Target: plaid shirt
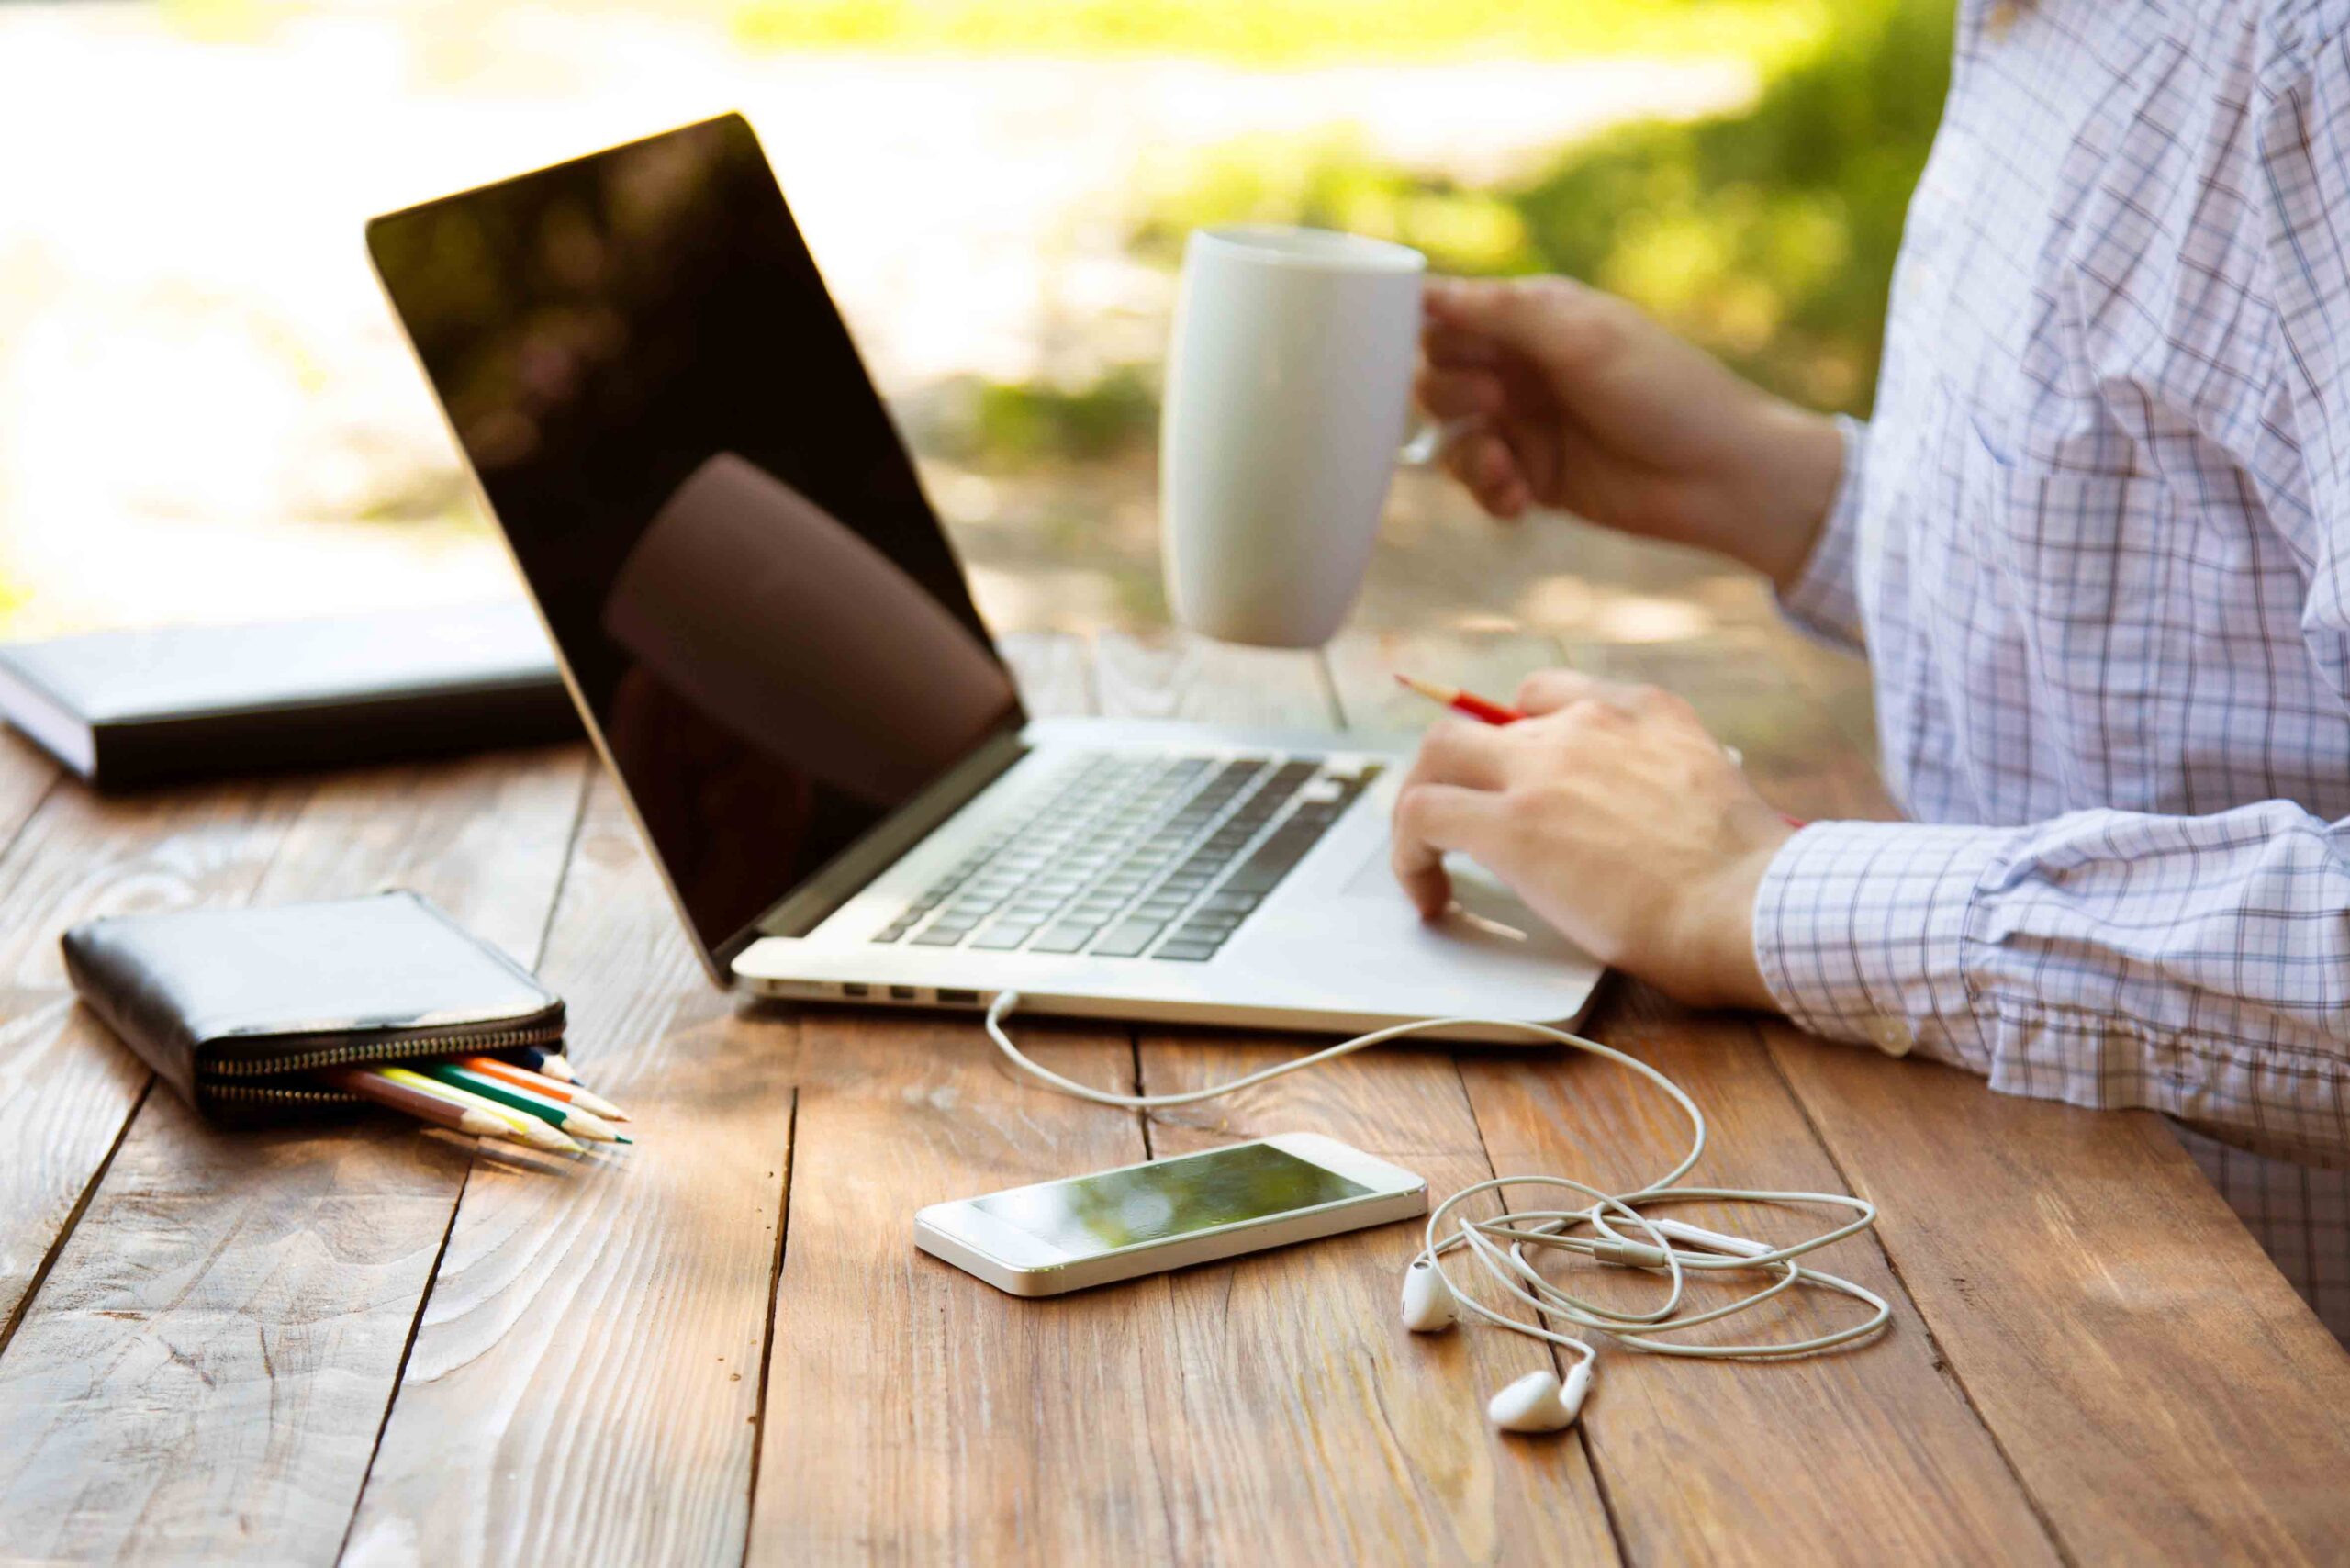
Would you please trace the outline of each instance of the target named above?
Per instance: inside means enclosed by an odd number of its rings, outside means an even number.
[[[1768,870],[1754,914],[1757,952],[1774,996],[1807,1029],[1971,1068],[1999,1090],[2100,1107],[2154,1107],[2192,1126],[2182,1137],[2333,1329],[2350,1339],[2350,4],[2338,0],[2041,0],[2022,6],[1964,0],[1945,118],[1908,216],[1874,420],[1849,427],[1842,487],[1788,610],[1815,632],[1869,650],[1886,778],[1913,823],[1822,823],[1798,833]]]

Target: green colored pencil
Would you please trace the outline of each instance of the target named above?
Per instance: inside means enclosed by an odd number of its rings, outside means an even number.
[[[538,1118],[572,1136],[604,1143],[632,1143],[632,1139],[617,1133],[605,1120],[590,1113],[452,1062],[419,1063],[416,1070],[440,1082]]]
[[[385,1066],[358,1070],[427,1095],[441,1097],[453,1104],[498,1120],[510,1128],[512,1137],[544,1149],[577,1153],[581,1146],[558,1129],[520,1111],[400,1066]]]

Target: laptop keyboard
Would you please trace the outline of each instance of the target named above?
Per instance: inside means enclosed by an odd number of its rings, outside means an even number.
[[[1197,961],[1208,959],[1382,770],[1377,764],[1330,766],[1319,757],[1281,756],[1193,756],[1101,753],[1083,756],[1025,820],[1007,824],[912,902],[873,940],[923,946]]]

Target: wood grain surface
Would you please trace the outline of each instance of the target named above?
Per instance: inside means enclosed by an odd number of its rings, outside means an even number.
[[[73,785],[50,791],[0,853],[0,975],[5,977],[5,1021],[0,1026],[0,1351],[10,1341],[34,1282],[49,1267],[150,1082],[149,1070],[74,1000],[57,944],[64,929],[87,918],[212,902],[241,902],[257,883],[308,790],[302,782],[280,781],[265,785],[232,784],[108,802]],[[25,756],[20,743],[7,751],[12,774]]]
[[[1824,1044],[1776,1021],[1762,1027],[1774,1065],[1842,1179],[1883,1206],[1878,1233],[1924,1326],[2062,1546],[2079,1561],[2344,1561],[2350,1553],[2350,1358],[2294,1293],[2154,1114],[2095,1112],[1994,1093],[1971,1075],[1856,1047]],[[1583,664],[1681,690],[1716,730],[1745,743],[1747,770],[1773,799],[1805,815],[1893,816],[1874,773],[1805,685],[1779,659],[1726,656],[1731,649],[1578,649]]]
[[[1938,1376],[1932,1346],[1906,1311],[1888,1338],[1851,1353],[1800,1362],[1737,1366],[1635,1355],[1599,1338],[1603,1370],[1581,1431],[1612,1503],[1627,1555],[1637,1561],[1853,1561],[1879,1550],[1909,1561],[1965,1561],[1991,1549],[2009,1562],[2049,1561],[2052,1555],[2024,1496],[1956,1390]],[[1652,1088],[1611,1065],[1545,1049],[1461,1051],[1460,1068],[1483,1147],[1498,1172],[1564,1173],[1608,1188],[1635,1187],[1669,1170],[1689,1146],[1686,1119]],[[1749,1027],[1737,1020],[1694,1018],[1633,984],[1606,990],[1583,1029],[1687,1082],[1710,1079],[1715,1151],[1692,1183],[1818,1192],[1841,1186]],[[1455,653],[1453,671],[1433,675],[1506,701],[1524,669],[1561,661],[1552,648],[1508,638]],[[1865,1310],[1834,1297],[1789,1302],[1736,1319],[1737,1333],[1696,1333],[1696,1340],[1806,1338]],[[1393,686],[1380,666],[1396,655],[1433,662],[1442,651],[1392,647],[1375,659],[1343,643],[1331,655],[1343,703],[1377,704]],[[1821,1263],[1895,1299],[1900,1290],[1874,1245],[1856,1238]],[[1583,1269],[1577,1285],[1629,1305],[1655,1289],[1651,1282],[1593,1282]],[[1748,1230],[1754,1215],[1694,1209],[1686,1218]],[[1806,1228],[1797,1215],[1782,1229],[1793,1240]],[[1729,1299],[1724,1288],[1698,1292],[1702,1299]]]
[[[587,1082],[630,1111],[633,1148],[594,1150],[576,1161],[513,1160],[483,1150],[466,1184],[351,1535],[352,1563],[537,1562],[575,1556],[615,1562],[740,1560],[766,1323],[790,1144],[789,1024],[742,1016],[702,972],[637,842],[615,788],[598,776],[546,942],[542,976],[570,1005],[574,1065]]]
[[[968,1015],[762,1005],[717,991],[699,971],[618,800],[581,747],[99,800],[16,741],[0,737],[0,1559],[155,1562],[1449,1562],[2339,1561],[2350,1556],[2350,1357],[2316,1323],[2156,1120],[2009,1099],[1961,1074],[1610,988],[1588,1028],[1674,1073],[1713,1118],[1712,1179],[1859,1192],[1883,1205],[1880,1229],[1820,1260],[1894,1301],[1892,1333],[1859,1352],[1762,1367],[1664,1361],[1604,1347],[1602,1380],[1577,1433],[1536,1442],[1491,1433],[1481,1403],[1542,1352],[1497,1331],[1410,1337],[1395,1316],[1416,1226],[1391,1226],[1045,1302],[1016,1301],[913,1249],[911,1215],[923,1204],[1286,1129],[1321,1129],[1422,1172],[1440,1193],[1501,1169],[1586,1170],[1629,1184],[1680,1152],[1677,1120],[1626,1074],[1540,1049],[1391,1047],[1211,1104],[1148,1116],[1073,1102],[1015,1080]],[[550,1162],[376,1117],[326,1130],[224,1134],[205,1127],[72,1002],[55,953],[62,928],[95,913],[355,893],[389,881],[419,887],[542,971],[570,1001],[582,1073],[636,1112],[637,1148]],[[1743,622],[1668,643],[1557,644],[1521,634],[1346,637],[1322,655],[1223,648],[1189,639],[1027,635],[1004,644],[1031,709],[1409,734],[1437,715],[1391,683],[1398,667],[1506,700],[1523,671],[1557,661],[1684,691],[1776,803],[1805,816],[1891,814],[1873,770],[1864,671]],[[1058,1070],[1102,1085],[1193,1088],[1297,1053],[1314,1037],[1027,1019],[1023,1042]],[[1801,1299],[1739,1321],[1740,1334],[1844,1320],[1851,1304]]]
[[[1606,1562],[1616,1555],[1604,1505],[1578,1438],[1529,1442],[1496,1435],[1482,1419],[1484,1398],[1526,1370],[1553,1363],[1545,1347],[1497,1332],[1415,1337],[1399,1324],[1400,1282],[1422,1230],[1414,1221],[1170,1275],[1181,1363],[1157,1411],[1160,1426],[1181,1436],[1177,1540],[1184,1561],[1340,1560]],[[1435,1201],[1493,1173],[1449,1052],[1406,1047],[1352,1058],[1200,1106],[1154,1113],[1147,1122],[1154,1158],[1288,1131],[1319,1131],[1394,1161],[1427,1179]],[[1106,693],[1111,710],[1306,729],[1351,716],[1315,655],[1236,649],[1175,637],[1158,646],[1105,639],[1101,661],[1125,673]],[[1328,1039],[1145,1025],[1139,1032],[1141,1082],[1154,1093],[1196,1090],[1293,1057]],[[1483,672],[1471,661],[1436,657],[1429,677],[1461,680]]]
[[[924,1204],[1140,1160],[1148,1155],[1136,1115],[1036,1090],[1015,1079],[971,1019],[812,1008],[800,1019],[793,1192],[778,1299],[749,1561],[781,1564],[862,1558],[893,1562],[1116,1562],[1168,1560],[1178,1552],[1169,1516],[1184,1476],[1168,1464],[1149,1392],[1175,1370],[1168,1351],[1174,1327],[1165,1281],[1041,1301],[1018,1301],[913,1249],[912,1215]],[[1135,1068],[1130,1033],[1121,1026],[1055,1021],[1020,1025],[1024,1047],[1053,1071],[1105,1087],[1132,1087]],[[1069,639],[1026,638],[1007,648],[1033,715],[1084,711],[1091,701],[1084,647]]]
[[[0,1537],[32,1556],[196,1558],[223,1550],[222,1524],[233,1519],[237,1550],[266,1560],[323,1560],[341,1542],[463,1174],[470,1141],[424,1136],[400,1119],[371,1115],[348,1127],[224,1134],[202,1125],[167,1088],[141,1103],[99,1191],[26,1313],[0,1370]],[[266,870],[248,890],[258,902],[285,902],[415,885],[478,929],[520,938],[530,958],[565,857],[586,762],[579,747],[532,756],[339,778],[308,790],[300,812],[274,839]],[[84,1031],[84,1049],[120,1055],[119,1046]]]

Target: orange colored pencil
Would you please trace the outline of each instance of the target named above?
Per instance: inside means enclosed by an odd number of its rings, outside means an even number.
[[[555,1080],[493,1057],[458,1058],[458,1065],[551,1099],[562,1101],[606,1120],[627,1121],[629,1117],[610,1103],[575,1083]]]
[[[520,1114],[506,1113],[483,1102],[464,1103],[472,1098],[440,1093],[386,1075],[379,1070],[355,1067],[322,1069],[314,1075],[320,1081],[357,1096],[404,1112],[423,1121],[476,1137],[511,1139],[539,1148],[577,1151],[579,1145],[557,1130]]]

